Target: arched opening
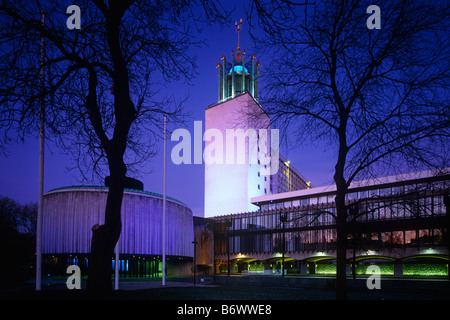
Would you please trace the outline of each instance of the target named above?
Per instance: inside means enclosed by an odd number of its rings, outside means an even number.
[[[330,275],[336,275],[336,257],[319,252],[315,254],[315,255],[304,260],[306,274]]]
[[[449,262],[448,255],[432,254],[423,254],[421,255],[417,255],[406,257],[401,260],[403,267],[403,276],[434,277],[448,277],[448,268]]]
[[[355,257],[355,261],[353,261],[353,258],[349,259],[348,260],[351,267],[351,273],[353,273],[353,263],[355,263],[355,275],[371,275],[372,273],[369,268],[374,265],[378,267],[380,271],[380,275],[392,275],[392,276],[396,274],[396,263],[397,259],[391,257],[379,255],[365,255],[363,256],[359,256]]]

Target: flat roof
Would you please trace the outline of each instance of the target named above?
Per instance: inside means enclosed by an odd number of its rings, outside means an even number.
[[[61,187],[50,190],[44,194],[49,194],[54,192],[67,191],[82,190],[101,191],[105,191],[105,192],[109,190],[109,187],[105,186],[89,185],[79,185],[75,186],[69,186]],[[153,192],[141,190],[125,188],[123,193],[134,193],[138,194],[151,196],[161,198],[163,198],[163,195]],[[166,196],[166,199],[173,202],[176,202],[183,205],[184,206],[188,207],[186,204],[179,200],[172,197]]]
[[[433,179],[437,177],[449,179],[450,177],[450,168],[441,168],[443,169],[428,170],[417,172],[407,173],[383,177],[380,177],[357,181],[352,182],[349,187],[349,191],[356,191],[361,188],[368,189],[377,189],[374,187],[380,187],[384,185],[388,186],[397,184],[398,185],[405,184],[408,182]],[[331,185],[298,190],[263,196],[255,197],[251,198],[251,204],[258,204],[289,200],[301,198],[306,198],[309,196],[316,195],[318,196],[331,194],[336,192],[336,185]]]

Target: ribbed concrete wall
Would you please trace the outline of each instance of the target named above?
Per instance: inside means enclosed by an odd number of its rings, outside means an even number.
[[[104,213],[108,190],[104,188],[71,187],[48,192],[44,198],[43,241],[43,253],[90,253],[92,232],[91,227],[96,224],[104,224]],[[147,192],[133,191],[125,191],[122,206],[122,231],[120,239],[120,253],[127,254],[141,254],[162,255],[162,215],[163,201],[161,197]],[[166,254],[173,256],[193,256],[193,224],[192,211],[182,204],[168,199],[166,203]]]

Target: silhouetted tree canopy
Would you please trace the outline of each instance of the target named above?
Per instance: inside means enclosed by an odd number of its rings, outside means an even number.
[[[306,1],[298,2],[282,0],[275,1],[253,0],[248,16],[252,29],[253,39],[261,51],[271,57],[271,63],[264,71],[266,88],[262,92],[261,103],[277,125],[300,142],[323,141],[335,152],[336,158],[333,178],[337,188],[336,203],[336,220],[338,236],[337,269],[337,298],[345,298],[345,241],[349,207],[344,200],[349,184],[357,178],[381,175],[395,171],[402,172],[412,169],[449,166],[450,111],[449,102],[450,68],[449,3],[440,1],[404,1],[398,0],[376,1]],[[365,23],[370,16],[366,11],[369,5],[378,5],[381,11],[381,29],[369,29]]]
[[[0,128],[3,134],[0,144],[3,148],[9,139],[23,139],[28,133],[37,132],[41,105],[45,105],[45,124],[49,135],[60,145],[70,151],[82,172],[87,169],[105,176],[109,172],[109,189],[105,212],[105,224],[94,228],[90,260],[88,289],[111,290],[110,259],[121,230],[121,205],[127,171],[153,156],[155,139],[161,132],[163,114],[167,115],[170,121],[181,121],[184,115],[179,101],[159,91],[162,87],[157,85],[179,80],[189,82],[195,74],[195,58],[188,53],[189,48],[203,43],[195,37],[203,23],[225,21],[224,10],[214,1],[186,1],[182,0],[162,1],[113,0],[109,1],[96,0],[79,2],[81,17],[80,29],[68,30],[66,9],[74,3],[67,1],[17,1],[1,0],[0,6]],[[44,58],[41,64],[41,39],[44,43]],[[42,24],[41,13],[45,13],[45,20]],[[46,76],[42,82],[42,70]]]

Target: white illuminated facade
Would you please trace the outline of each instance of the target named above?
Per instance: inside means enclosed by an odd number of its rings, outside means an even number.
[[[252,134],[260,135],[259,129],[269,129],[270,122],[269,118],[249,93],[245,93],[209,108],[205,112],[205,132],[217,132],[208,142],[208,137],[205,137],[205,217],[209,217],[233,213],[255,211],[258,207],[250,203],[250,198],[270,194],[270,175],[263,174],[269,165],[262,164],[260,159],[256,159],[256,163],[251,163],[249,153],[259,154],[264,147],[266,153],[270,154],[270,138],[265,139],[267,143],[261,143],[263,139],[257,139],[258,143],[252,138]],[[223,149],[222,156],[216,153]],[[217,137],[223,137],[222,141],[216,140]],[[258,121],[253,117],[258,113]],[[244,163],[239,160],[244,158]],[[268,137],[270,131],[266,131]]]

